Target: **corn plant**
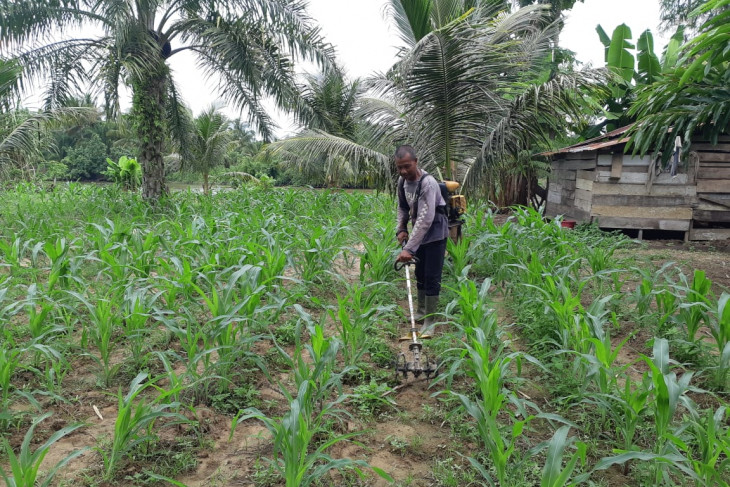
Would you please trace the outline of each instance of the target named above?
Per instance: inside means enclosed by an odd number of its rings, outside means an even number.
[[[675,430],[670,438],[673,445],[686,456],[698,480],[698,485],[715,486],[728,486],[727,475],[730,471],[730,432],[725,421],[726,407],[720,406],[716,411],[709,410],[703,415],[693,412],[690,417],[685,419],[679,427]]]
[[[65,427],[57,431],[35,450],[31,452],[31,446],[35,429],[39,423],[51,416],[51,413],[46,413],[33,421],[25,435],[18,454],[14,452],[7,439],[2,438],[2,444],[8,459],[10,469],[8,473],[0,465],[0,473],[4,479],[7,487],[45,487],[51,484],[56,473],[66,464],[83,453],[86,449],[76,450],[63,458],[41,476],[39,473],[41,465],[51,446],[60,439],[81,427],[83,424],[76,424]]]
[[[684,302],[680,304],[677,316],[677,321],[686,328],[689,342],[695,344],[697,333],[702,323],[707,324],[709,320],[708,313],[711,297],[711,288],[712,282],[706,278],[704,271],[699,270],[695,270],[691,284],[687,283],[684,274],[680,274],[680,279],[683,284],[679,287],[685,294]]]
[[[134,363],[141,363],[146,345],[146,341],[149,331],[147,324],[154,310],[154,306],[161,293],[150,294],[149,289],[142,287],[130,287],[125,290],[120,309],[122,315],[121,322],[121,327],[130,349]]]
[[[9,407],[14,389],[12,381],[12,377],[21,365],[21,361],[24,350],[16,346],[11,342],[5,342],[0,349],[0,424],[13,418],[12,417]]]
[[[306,487],[318,480],[329,470],[348,467],[363,468],[367,467],[367,463],[361,460],[341,459],[334,459],[327,454],[327,450],[336,444],[350,439],[362,433],[356,432],[330,437],[319,445],[315,445],[315,437],[326,431],[325,420],[332,416],[337,417],[345,412],[335,408],[345,399],[344,395],[323,407],[318,414],[311,415],[305,402],[311,395],[309,389],[314,386],[308,381],[301,384],[296,398],[287,397],[290,405],[289,411],[279,418],[270,418],[255,408],[246,409],[235,421],[234,425],[249,419],[255,419],[261,422],[273,436],[274,450],[273,466],[283,476],[286,487]],[[376,473],[391,481],[390,477],[380,469],[372,468]]]
[[[161,243],[159,235],[151,231],[144,236],[138,228],[132,229],[130,240],[130,249],[132,258],[134,263],[134,267],[140,277],[149,277],[150,271],[153,267],[156,260],[156,255]]]
[[[667,262],[660,268],[653,272],[649,271],[644,268],[632,268],[630,271],[640,277],[640,282],[633,294],[636,308],[640,320],[649,319],[653,313],[651,307],[652,302],[656,302],[657,309],[657,313],[661,313],[663,310],[660,306],[660,299],[657,299],[657,295],[666,291],[668,287],[657,285],[662,281],[668,279],[667,277],[675,264],[672,262]],[[668,300],[666,309],[671,314],[674,310],[673,302],[670,302],[674,296],[667,297]],[[665,316],[664,321],[667,321]]]
[[[456,278],[462,275],[462,271],[470,260],[471,254],[470,250],[473,238],[467,236],[463,236],[456,244],[451,238],[447,239],[447,245],[446,247],[447,253],[450,258],[446,262],[446,266],[452,276]]]
[[[175,408],[180,405],[174,402],[158,403],[159,398],[148,403],[144,398],[138,399],[136,406],[134,402],[142,391],[154,383],[154,380],[147,382],[148,374],[143,372],[137,375],[131,383],[128,393],[123,396],[121,386],[116,396],[118,401],[118,413],[115,424],[110,450],[99,449],[104,463],[104,479],[108,481],[112,479],[121,461],[133,448],[154,438],[151,429],[156,420],[162,418],[170,418],[185,421],[183,416],[166,410]]]
[[[714,315],[710,323],[710,330],[716,344],[716,349],[718,352],[718,365],[716,369],[716,383],[722,389],[726,387],[728,371],[730,367],[730,294],[726,293],[722,293],[712,314]]]
[[[392,280],[394,276],[394,271],[392,263],[394,259],[393,250],[393,241],[382,237],[388,235],[394,234],[395,229],[390,230],[392,226],[378,227],[371,232],[359,232],[358,237],[364,248],[360,257],[360,282],[379,282]]]
[[[377,326],[378,320],[382,318],[384,314],[394,310],[394,305],[377,305],[378,294],[375,290],[384,283],[376,282],[366,285],[360,285],[348,286],[347,295],[336,295],[337,303],[333,308],[328,309],[328,313],[337,327],[338,335],[342,345],[342,353],[345,366],[360,366],[363,354],[368,351],[372,336],[373,328]]]
[[[596,406],[599,410],[607,412],[612,419],[616,429],[616,437],[621,439],[623,452],[634,452],[638,449],[634,439],[638,424],[645,419],[650,409],[651,379],[648,373],[645,373],[642,380],[638,385],[627,376],[622,387],[617,387],[615,392],[590,394],[583,400]],[[628,476],[628,459],[623,462],[624,466],[624,474]],[[620,370],[617,375],[621,374]]]
[[[654,399],[651,404],[653,409],[655,425],[657,436],[657,447],[666,440],[666,435],[675,413],[676,409],[680,402],[690,411],[695,410],[685,394],[689,389],[689,383],[693,375],[693,372],[686,372],[678,379],[675,372],[670,372],[669,345],[666,339],[655,338],[652,357],[641,356],[645,363],[650,367]]]
[[[503,407],[506,400],[517,401],[512,392],[506,389],[505,384],[514,361],[520,370],[521,353],[504,354],[504,344],[500,345],[492,356],[491,343],[481,328],[466,329],[467,341],[464,347],[464,358],[453,363],[448,373],[451,377],[460,369],[466,369],[466,374],[474,379],[479,393],[476,400],[465,395],[452,391],[448,393],[458,398],[468,414],[475,420],[480,439],[488,451],[496,472],[497,480],[496,484],[483,466],[474,458],[469,458],[470,463],[479,471],[487,482],[491,485],[506,485],[507,471],[519,439],[522,435],[525,425],[535,417],[525,415],[521,421],[514,417],[511,429],[505,434],[500,427],[497,416],[507,410]]]
[[[102,368],[101,374],[104,385],[108,386],[113,376],[115,375],[121,364],[111,364],[111,356],[116,344],[112,340],[115,330],[119,327],[118,318],[111,300],[101,298],[96,300],[95,304],[90,303],[84,296],[74,292],[69,293],[80,301],[87,309],[89,313],[90,323],[88,331],[89,336],[93,344],[97,349],[99,356],[92,355],[100,364]]]
[[[191,260],[179,255],[172,255],[165,258],[160,257],[158,261],[159,266],[164,272],[167,277],[163,276],[159,276],[158,278],[164,291],[164,299],[168,308],[172,308],[176,303],[178,296],[181,295],[188,299],[195,294],[195,290],[192,285],[195,279],[195,272]]]
[[[450,289],[456,294],[456,298],[446,306],[445,314],[451,317],[452,321],[459,323],[464,328],[473,328],[482,330],[485,336],[494,342],[498,340],[501,334],[501,330],[497,323],[497,316],[494,308],[490,306],[489,293],[492,283],[491,279],[485,279],[478,287],[476,282],[468,278],[469,266],[466,266],[463,270],[456,287]]]
[[[205,281],[208,282],[210,291],[207,294],[199,285],[192,283],[191,285],[202,299],[208,311],[214,319],[226,316],[230,317],[236,314],[245,304],[251,304],[251,301],[241,301],[238,294],[239,286],[239,280],[257,281],[260,268],[247,263],[231,274],[224,288],[219,292],[215,284],[206,276],[202,276]],[[219,278],[216,275],[214,279]]]
[[[287,262],[287,257],[285,252],[281,246],[277,245],[270,233],[266,232],[263,228],[261,232],[265,234],[269,242],[266,246],[255,242],[247,242],[247,247],[252,253],[257,261],[256,264],[260,269],[261,277],[261,283],[269,288],[280,280],[283,275]]]
[[[341,342],[334,337],[325,337],[323,325],[312,320],[311,316],[298,305],[294,306],[300,318],[297,322],[296,342],[294,351],[291,357],[287,352],[277,345],[278,350],[282,358],[292,371],[295,385],[299,389],[303,383],[310,382],[313,386],[307,389],[307,399],[302,405],[312,411],[317,405],[321,407],[333,391],[340,392],[342,385],[342,376],[355,369],[351,366],[345,366],[341,371],[336,371],[336,358],[341,347]],[[309,333],[310,343],[304,344],[300,340],[302,326],[306,326]],[[303,355],[304,350],[309,356],[308,361]]]
[[[28,319],[28,326],[31,336],[34,340],[39,340],[46,335],[51,333],[64,331],[62,327],[54,324],[48,320],[49,314],[54,308],[54,304],[45,300],[38,296],[37,284],[33,283],[28,288],[27,297],[24,303]]]
[[[541,483],[540,487],[559,487],[574,486],[579,484],[588,479],[589,474],[585,474],[577,476],[571,479],[571,475],[579,460],[584,468],[586,461],[587,445],[579,441],[574,441],[574,438],[568,438],[570,426],[561,426],[554,434],[547,446],[548,449],[546,461],[542,471]],[[575,443],[576,450],[568,459],[565,466],[563,468],[563,459],[566,449],[571,443]]]
[[[343,246],[343,241],[349,227],[343,224],[336,226],[307,226],[300,229],[303,234],[295,244],[298,248],[299,259],[295,263],[301,279],[310,282],[322,282],[324,274],[329,272],[337,255],[341,253]]]
[[[338,406],[349,397],[340,393],[341,375],[349,369],[338,373],[334,371],[339,344],[336,339],[324,337],[322,326],[314,323],[306,312],[298,308],[301,319],[297,325],[309,324],[310,343],[304,347],[310,355],[310,362],[302,359],[302,346],[298,339],[293,358],[288,356],[283,349],[278,348],[292,366],[298,395],[293,398],[285,387],[279,387],[291,406],[289,410],[282,418],[270,418],[254,408],[247,409],[234,420],[231,432],[233,436],[235,425],[248,419],[257,419],[270,431],[274,439],[274,453],[273,466],[283,475],[287,487],[308,486],[329,470],[347,467],[367,467],[366,462],[347,459],[334,460],[326,452],[331,446],[357,436],[358,432],[330,437],[320,444],[314,445],[315,437],[329,431],[329,419],[338,421],[349,414]],[[375,472],[387,479],[392,480],[381,469],[372,468]],[[328,401],[328,397],[334,393],[334,401]]]

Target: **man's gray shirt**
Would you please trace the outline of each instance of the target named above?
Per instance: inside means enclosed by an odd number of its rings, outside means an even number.
[[[438,183],[434,177],[425,177],[429,174],[421,169],[421,189],[420,196],[416,202],[416,194],[419,181],[404,181],[403,187],[408,208],[402,205],[401,194],[399,200],[397,216],[397,233],[407,231],[407,222],[411,221],[412,227],[407,244],[403,248],[414,255],[421,245],[448,238],[448,220],[444,214],[436,211],[437,206],[442,206],[446,204],[441,194]],[[397,187],[400,188],[402,178],[399,177]],[[419,211],[417,216],[415,210]]]

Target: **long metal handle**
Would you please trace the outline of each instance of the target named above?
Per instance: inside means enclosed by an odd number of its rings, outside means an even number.
[[[405,265],[406,273],[406,281],[407,285],[409,309],[410,313],[411,328],[412,342],[409,347],[409,349],[413,354],[413,361],[412,366],[414,371],[419,371],[416,373],[420,374],[421,367],[420,360],[421,343],[418,340],[417,332],[414,314],[411,282],[410,275],[409,265]]]

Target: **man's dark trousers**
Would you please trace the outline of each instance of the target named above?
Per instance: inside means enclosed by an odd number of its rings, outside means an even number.
[[[415,267],[415,272],[417,284],[417,289],[424,291],[426,296],[438,296],[440,293],[442,273],[446,249],[446,239],[429,243],[420,246],[416,252],[415,256],[418,260]]]

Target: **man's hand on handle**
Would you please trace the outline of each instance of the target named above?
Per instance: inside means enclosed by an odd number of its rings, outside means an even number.
[[[402,250],[398,256],[396,260],[398,262],[409,262],[413,260],[413,254],[406,250]]]
[[[410,262],[413,258],[413,254],[406,250],[402,250],[398,256],[395,262]],[[402,231],[397,233],[397,239],[402,248],[404,247],[408,239],[408,232]]]

